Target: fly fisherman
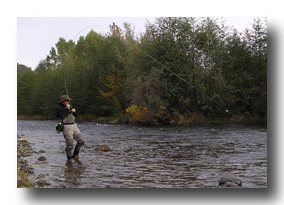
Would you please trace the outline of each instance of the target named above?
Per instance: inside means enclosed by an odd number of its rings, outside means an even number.
[[[56,110],[56,117],[61,119],[62,122],[64,126],[63,130],[63,134],[66,142],[66,147],[65,149],[67,157],[68,160],[74,158],[74,159],[78,159],[78,155],[81,148],[84,144],[84,140],[79,129],[78,128],[76,123],[75,122],[75,118],[77,115],[76,110],[70,106],[70,100],[73,100],[67,95],[63,95],[60,99],[59,105]],[[74,150],[73,155],[72,154],[73,144],[74,138],[77,142],[77,143]]]

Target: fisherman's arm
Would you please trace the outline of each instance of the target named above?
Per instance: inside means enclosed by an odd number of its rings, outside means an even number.
[[[77,117],[77,113],[75,109],[72,109],[72,114],[76,117]]]
[[[77,117],[77,114],[76,109],[72,108],[71,107],[71,111],[74,116]],[[66,104],[66,109],[70,110],[71,105],[70,107],[69,103],[67,106]]]
[[[59,107],[56,109],[56,117],[62,119],[63,120],[66,116],[67,118],[68,112],[64,111],[66,110]]]

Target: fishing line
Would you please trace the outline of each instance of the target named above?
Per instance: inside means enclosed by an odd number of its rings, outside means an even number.
[[[195,86],[190,83],[179,75],[166,66],[150,55],[144,51],[134,44],[129,41],[125,38],[124,40],[132,46],[151,59],[170,72],[188,85],[190,86],[199,92],[203,94],[214,102],[222,108],[224,108],[227,113],[229,112],[228,109],[202,91]],[[89,28],[98,27],[108,28],[106,26],[98,25],[91,25],[93,26],[88,26],[84,28],[77,33],[72,40],[73,42],[77,36],[83,31]],[[66,94],[68,95],[67,86],[66,87],[65,70],[66,64],[68,57],[70,49],[71,48],[69,48],[65,61],[64,66],[64,70],[63,74],[64,78],[64,85]]]
[[[145,55],[152,59],[152,60],[156,62],[164,68],[166,69],[176,76],[181,80],[187,84],[188,85],[195,89],[201,93],[203,93],[203,94],[214,102],[222,108],[224,108],[227,113],[229,112],[227,108],[222,105],[218,102],[213,99],[213,98],[209,96],[205,93],[200,90],[195,86],[190,83],[179,75],[163,64],[147,53],[145,52],[137,46],[134,44],[130,42],[125,39],[126,41],[141,52]]]
[[[63,69],[63,77],[65,92],[67,96],[68,94],[68,92],[66,82],[66,62],[67,62],[70,51],[70,46],[69,48],[64,62]],[[72,42],[74,42],[74,41],[79,34],[85,30],[93,27],[100,27],[107,28],[107,27],[99,25],[90,25],[92,26],[88,26],[82,29],[73,37]]]

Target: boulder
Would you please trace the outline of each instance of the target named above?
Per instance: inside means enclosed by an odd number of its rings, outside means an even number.
[[[242,186],[242,181],[239,179],[234,177],[228,176],[224,176],[220,178],[219,182],[219,186],[226,187],[233,187]]]
[[[95,149],[96,151],[100,151],[107,152],[112,150],[108,147],[109,146],[104,145],[100,145],[96,147]]]

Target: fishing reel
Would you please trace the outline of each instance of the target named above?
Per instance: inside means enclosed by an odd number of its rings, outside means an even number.
[[[59,122],[56,126],[56,128],[55,128],[57,132],[58,133],[62,132],[64,128],[64,126],[62,122]]]

